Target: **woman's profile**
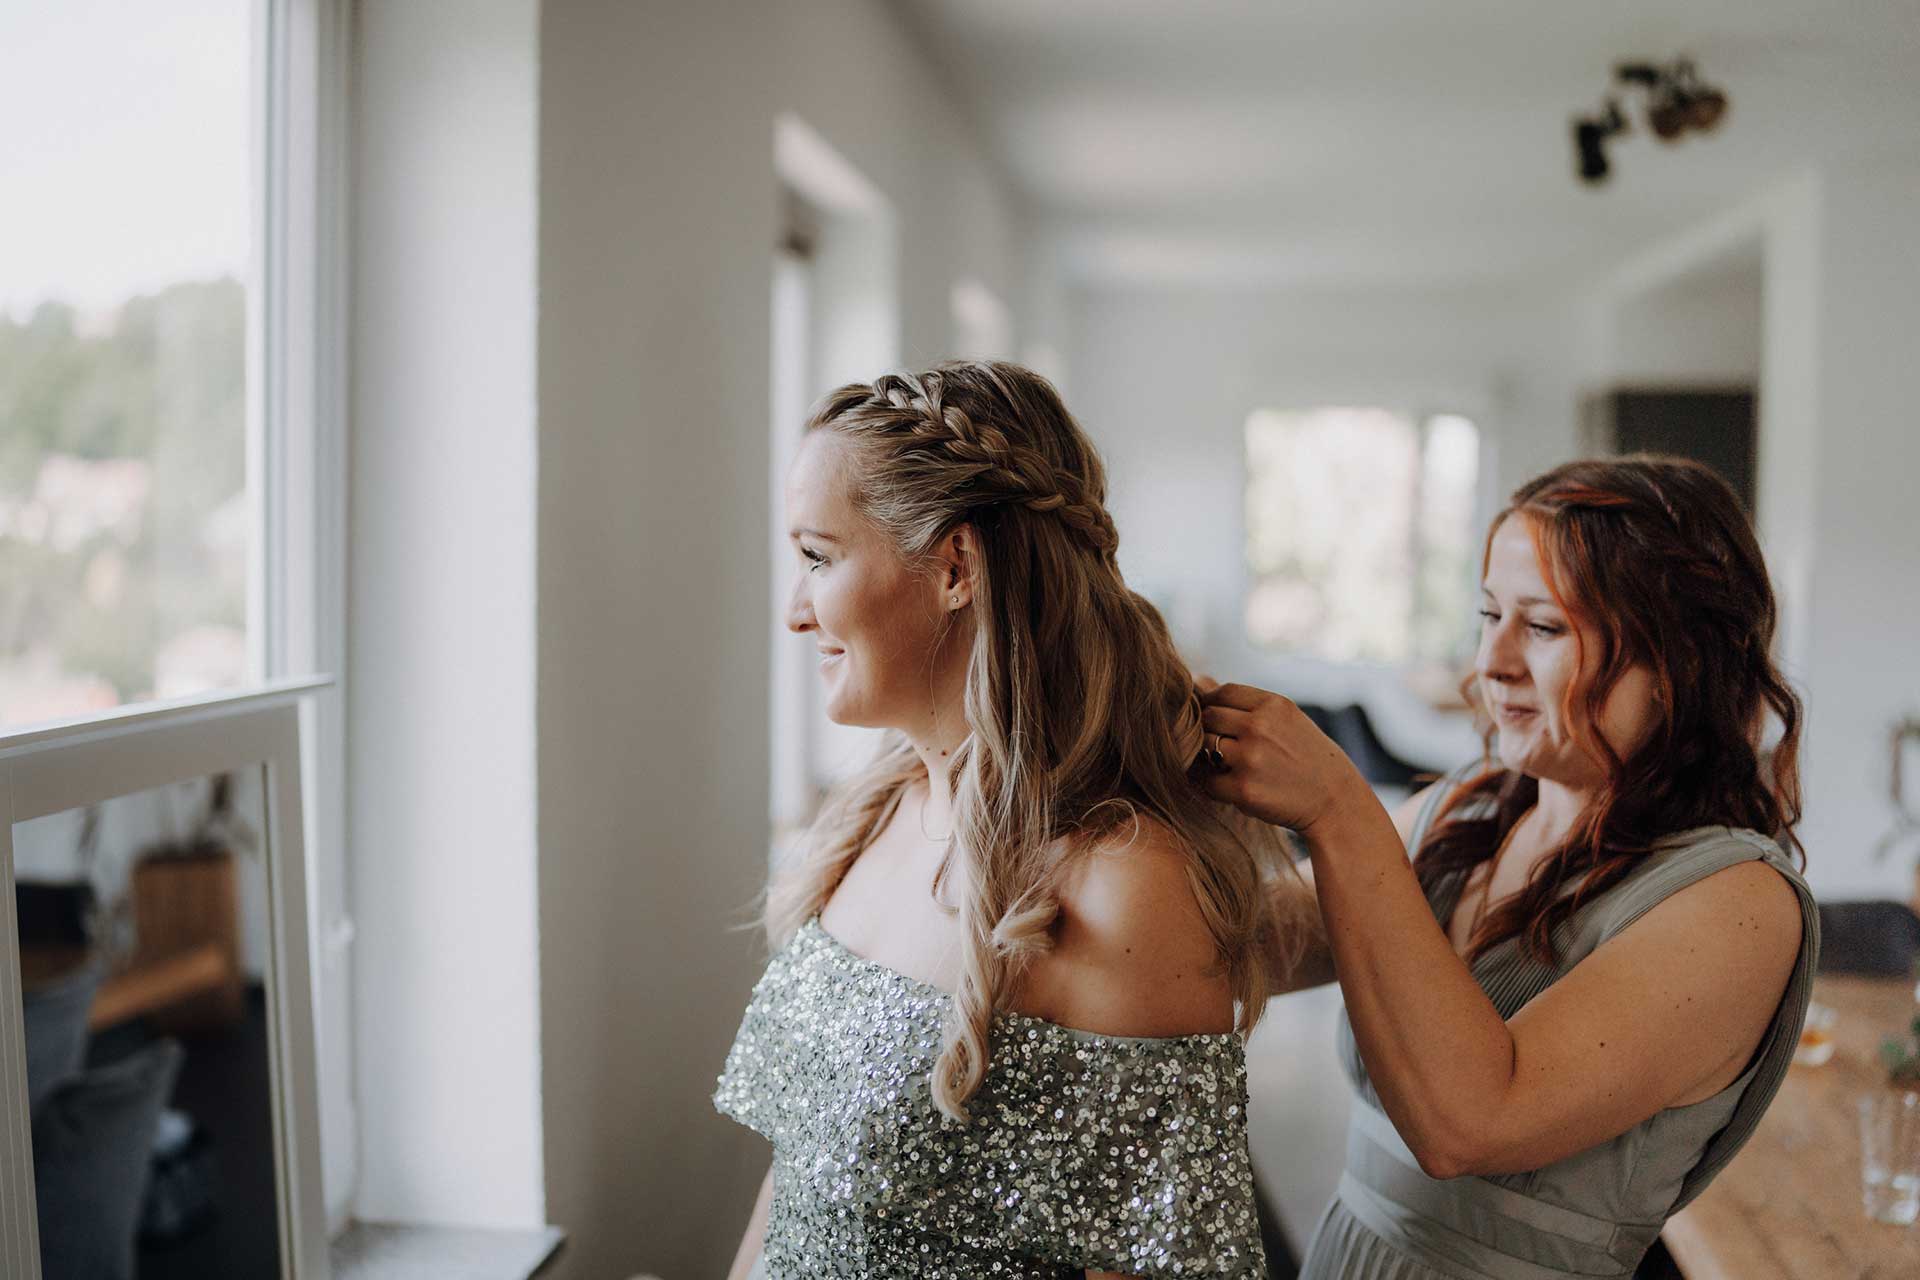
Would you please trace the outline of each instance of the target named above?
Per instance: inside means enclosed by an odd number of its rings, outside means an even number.
[[[1206,726],[1222,736],[1214,794],[1304,834],[1326,932],[1308,969],[1340,980],[1345,1000],[1342,1053],[1356,1094],[1346,1171],[1302,1267],[1309,1280],[1631,1276],[1668,1218],[1698,1195],[1748,1138],[1784,1077],[1804,1017],[1819,938],[1813,900],[1794,863],[1800,706],[1771,658],[1776,612],[1765,566],[1747,518],[1727,485],[1701,465],[1660,457],[1571,462],[1523,486],[1492,524],[1483,561],[1481,642],[1468,692],[1487,724],[1486,759],[1418,794],[1390,818],[1337,749],[1286,699],[1239,685],[1209,691]]]
[[[1045,380],[1010,363],[957,363],[838,389],[814,411],[786,490],[798,570],[787,625],[815,645],[831,719],[888,730],[878,760],[831,796],[796,859],[775,871],[764,918],[775,955],[754,993],[715,1096],[718,1108],[772,1140],[771,1166],[733,1275],[1019,1277],[1265,1275],[1247,1156],[1243,1038],[1278,979],[1286,935],[1271,880],[1289,866],[1271,832],[1244,825],[1197,784],[1204,743],[1198,694],[1156,611],[1121,580],[1099,457]]]

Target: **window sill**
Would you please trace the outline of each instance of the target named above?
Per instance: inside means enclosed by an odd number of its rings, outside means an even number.
[[[530,1280],[554,1257],[564,1240],[564,1233],[553,1227],[536,1230],[488,1230],[354,1222],[331,1243],[331,1268],[335,1280]]]

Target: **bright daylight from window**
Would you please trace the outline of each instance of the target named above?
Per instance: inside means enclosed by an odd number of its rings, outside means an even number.
[[[0,142],[0,460],[0,725],[24,723],[235,685],[248,676],[248,561],[253,522],[247,487],[247,273],[251,244],[249,115],[252,6],[245,0],[173,0],[161,5],[65,0],[57,4],[0,5],[0,117],[11,122]]]
[[[1477,551],[1473,530],[1480,436],[1474,422],[1456,415],[1415,416],[1386,409],[1332,407],[1296,412],[1258,411],[1246,422],[1246,524],[1250,585],[1245,617],[1250,641],[1267,648],[1333,660],[1387,663],[1445,663],[1461,658],[1473,639],[1472,597]]]

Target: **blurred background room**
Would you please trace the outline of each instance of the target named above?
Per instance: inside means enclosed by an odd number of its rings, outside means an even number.
[[[1920,0],[1687,0],[1551,7],[1511,0],[300,0],[11,0],[0,13],[0,522],[0,792],[51,744],[104,753],[154,705],[195,716],[299,685],[298,840],[273,844],[272,772],[129,769],[124,791],[12,825],[17,970],[44,1274],[63,1275],[53,1223],[106,1222],[143,1275],[382,1275],[457,1258],[470,1276],[691,1279],[724,1273],[766,1163],[763,1144],[713,1112],[708,1097],[765,951],[749,924],[768,861],[870,742],[823,719],[806,650],[778,625],[792,570],[778,494],[808,405],[834,384],[956,356],[1017,359],[1054,379],[1105,455],[1126,577],[1160,607],[1197,671],[1277,689],[1304,704],[1388,798],[1480,749],[1458,687],[1473,647],[1485,525],[1519,482],[1570,457],[1653,448],[1720,468],[1752,510],[1780,594],[1782,659],[1806,701],[1806,871],[1829,917],[1828,1021],[1750,1151],[1668,1235],[1688,1276],[1920,1275],[1920,1234],[1861,1215],[1849,1091],[1920,1076],[1913,989],[1920,892]],[[1278,1000],[1253,1038],[1254,1152],[1282,1275],[1339,1177],[1347,1100],[1332,1048],[1337,989]],[[111,1094],[114,1204],[65,1210],[49,1133]],[[312,1114],[325,1241],[287,1206]]]

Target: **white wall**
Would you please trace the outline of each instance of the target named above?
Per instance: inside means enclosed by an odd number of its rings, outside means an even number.
[[[1815,887],[1829,896],[1908,897],[1914,885],[1912,866],[1872,862],[1870,849],[1894,822],[1888,798],[1890,729],[1900,717],[1920,714],[1920,526],[1912,515],[1916,478],[1920,476],[1920,164],[1835,166],[1824,172],[1816,238],[1820,292],[1816,415],[1810,423],[1818,468],[1785,481],[1811,489],[1814,537],[1807,574],[1807,641],[1801,675],[1809,708],[1804,777],[1808,804],[1802,834]]]
[[[1606,292],[1615,299],[1657,294],[1708,265],[1757,246],[1762,274],[1759,464],[1756,523],[1782,605],[1782,661],[1807,703],[1802,765],[1809,880],[1823,897],[1910,897],[1913,867],[1873,861],[1872,847],[1891,825],[1888,743],[1893,722],[1920,709],[1920,535],[1907,511],[1913,476],[1920,473],[1920,225],[1920,163],[1882,158],[1839,162],[1796,176],[1624,264]]]
[[[720,1274],[731,1256],[768,1156],[766,1144],[713,1113],[709,1095],[764,954],[757,935],[728,928],[748,919],[768,850],[768,434],[770,290],[777,212],[773,151],[774,117],[791,110],[876,186],[898,217],[901,359],[919,364],[948,350],[953,281],[970,276],[1011,298],[1018,244],[1011,202],[895,10],[874,0],[637,4],[549,1],[541,10],[539,438],[539,895],[548,1216],[571,1235],[555,1275],[599,1279],[648,1270],[670,1277]]]
[[[1762,265],[1757,251],[1733,269],[1685,277],[1620,301],[1612,311],[1607,386],[1751,386],[1757,384],[1762,364]]]
[[[426,6],[405,0],[370,0],[360,6],[356,64],[349,634],[348,848],[357,938],[354,988],[362,1158],[356,1214],[369,1219],[526,1226],[544,1223],[535,898],[535,296],[537,13],[536,0],[470,0]]]
[[[735,48],[744,57],[766,57],[774,110],[794,112],[873,183],[891,204],[900,236],[901,360],[912,366],[949,356],[953,346],[952,286],[959,280],[974,276],[1001,299],[1014,299],[1022,248],[1019,219],[1002,174],[988,159],[975,129],[917,36],[899,20],[898,7],[878,0],[822,0],[800,5],[767,0],[743,7],[754,19],[734,25]]]
[[[1570,456],[1574,450],[1581,319],[1576,307],[1552,297],[1453,291],[1239,292],[1129,289],[1083,291],[1073,320],[1072,408],[1097,441],[1109,465],[1110,502],[1121,533],[1121,563],[1131,584],[1161,603],[1189,656],[1221,677],[1269,683],[1305,699],[1366,702],[1388,743],[1423,763],[1448,764],[1475,746],[1463,726],[1435,719],[1388,673],[1267,654],[1247,644],[1242,619],[1246,582],[1243,509],[1245,421],[1253,409],[1357,403],[1464,412],[1479,422],[1486,445],[1480,506],[1487,516],[1519,481]]]

